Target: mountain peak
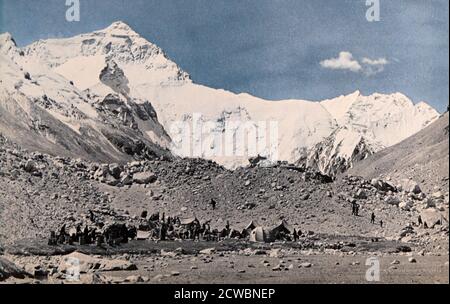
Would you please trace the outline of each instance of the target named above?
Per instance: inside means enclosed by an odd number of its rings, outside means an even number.
[[[130,35],[137,35],[137,34],[129,25],[122,21],[116,21],[102,31],[103,32],[107,32],[113,34]]]
[[[356,90],[356,91],[348,95],[349,96],[360,96],[361,95],[361,91],[360,90]]]
[[[10,33],[6,32],[7,33],[1,33],[0,36],[0,52],[3,54],[11,55],[20,53],[20,52],[14,39]]]
[[[420,111],[427,111],[432,113],[436,113],[434,114],[439,115],[439,112],[436,110],[430,105],[426,102],[425,101],[421,101],[415,105],[415,108]]]
[[[390,95],[393,97],[399,99],[410,100],[410,98],[404,94],[400,92],[396,92]]]
[[[9,32],[5,32],[0,34],[0,46],[2,46],[6,44],[12,44],[13,46],[17,46],[15,41],[12,36]]]

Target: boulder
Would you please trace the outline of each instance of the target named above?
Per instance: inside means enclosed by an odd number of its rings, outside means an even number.
[[[376,188],[376,189],[384,192],[391,191],[395,191],[397,190],[395,186],[394,187],[391,183],[378,179],[372,179],[371,181],[371,185]]]
[[[13,263],[1,257],[0,258],[0,281],[3,281],[11,277],[22,279],[30,275]]]
[[[109,172],[109,166],[105,164],[103,164],[95,171],[94,175],[94,179],[99,179],[106,176]]]
[[[400,209],[407,211],[408,211],[413,207],[413,203],[410,201],[405,201],[407,202],[402,202],[398,205]]]
[[[448,213],[439,211],[437,209],[431,208],[427,208],[429,209],[422,210],[420,214],[421,217],[424,223],[426,223],[428,227],[432,227],[438,224],[442,224],[445,222],[449,223],[448,222]]]
[[[282,251],[281,253],[281,249],[271,249],[268,253],[269,257],[274,258],[282,258],[283,256]]]
[[[301,263],[299,266],[302,268],[308,268],[312,267],[312,264],[308,262],[303,262],[305,263]]]
[[[138,269],[136,265],[126,260],[111,260],[101,259],[100,262],[100,266],[99,270],[102,271],[129,271],[136,270]]]
[[[103,276],[100,275],[96,273],[91,273],[87,274],[84,274],[80,276],[80,281],[75,283],[85,284],[88,285],[99,284],[103,284],[107,283],[107,279]]]
[[[131,162],[127,165],[131,168],[133,167],[137,167],[141,166],[141,162],[139,161],[133,161]]]
[[[436,204],[434,200],[430,198],[428,198],[424,200],[425,209],[426,208],[432,208],[436,207]]]
[[[110,271],[137,270],[136,265],[128,261],[124,260],[112,260],[92,257],[88,255],[81,253],[77,252],[73,252],[73,253],[66,255],[62,259],[58,269],[59,272],[65,273],[69,270],[76,270],[79,274],[87,273],[91,270]]]
[[[138,184],[147,184],[155,182],[157,179],[156,175],[154,173],[150,172],[143,172],[139,173],[135,173],[133,176],[133,182],[134,182]]]
[[[420,187],[418,183],[410,179],[402,179],[400,182],[400,184],[403,190],[404,191],[416,194],[418,194],[422,192]]]
[[[400,200],[396,196],[390,195],[391,196],[386,196],[384,200],[384,202],[390,205],[393,205],[398,206],[400,204]]]
[[[354,196],[354,198],[359,199],[367,199],[367,195],[365,191],[362,189],[358,189]]]
[[[215,248],[207,248],[209,249],[204,249],[199,252],[201,254],[205,255],[209,255],[213,254],[216,250]]]
[[[411,247],[404,245],[400,245],[402,246],[398,246],[396,249],[396,252],[399,253],[407,253],[412,251]]]
[[[122,171],[121,167],[117,164],[110,164],[109,167],[109,174],[114,177],[114,178],[119,179]]]
[[[33,172],[37,171],[37,166],[35,162],[31,160],[29,160],[23,165],[23,169],[27,172],[30,173],[34,173]]]
[[[133,283],[141,283],[145,282],[144,278],[138,275],[131,275],[133,276],[128,276],[125,280],[126,282]]]
[[[47,277],[49,273],[47,269],[43,268],[41,265],[37,264],[26,264],[24,268],[26,272],[32,275],[33,277],[38,278],[42,278]]]
[[[444,194],[440,191],[438,191],[432,194],[432,198],[436,199],[437,200],[443,200],[444,198]]]
[[[303,195],[299,198],[302,200],[308,200],[310,197],[311,196],[307,193]]]
[[[64,256],[63,257],[57,270],[62,273],[66,273],[71,269],[75,270],[79,273],[87,273],[91,269],[99,269],[99,260],[88,255],[77,252],[72,253]]]
[[[102,180],[102,182],[110,186],[116,186],[119,182],[120,181],[113,176],[108,173]]]
[[[120,180],[120,183],[123,185],[131,185],[133,182],[133,178],[128,175],[123,176]]]

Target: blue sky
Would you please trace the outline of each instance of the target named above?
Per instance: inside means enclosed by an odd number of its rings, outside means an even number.
[[[313,100],[319,100],[353,92],[359,88],[364,94],[401,92],[412,98],[414,102],[425,100],[442,112],[447,107],[449,98],[449,0],[380,0],[380,22],[367,22],[365,0],[135,0],[81,0],[81,21],[69,23],[65,19],[65,0],[0,0],[0,32],[11,32],[20,47],[36,40],[54,37],[65,37],[106,27],[114,21],[122,20],[147,39],[158,45],[198,83],[235,92],[247,92],[257,96],[273,100],[294,98]]]

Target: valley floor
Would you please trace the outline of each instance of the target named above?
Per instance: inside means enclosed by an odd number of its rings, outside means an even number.
[[[248,256],[230,253],[216,254],[206,256],[184,255],[177,257],[146,256],[142,255],[135,257],[134,262],[138,270],[128,271],[94,272],[86,274],[81,274],[80,280],[72,283],[127,284],[131,283],[154,284],[319,284],[423,284],[449,284],[448,256],[434,255],[418,256],[414,254],[415,263],[409,262],[409,254],[377,254],[373,255],[365,253],[338,254],[313,252],[309,253],[287,254],[281,257],[259,256]],[[374,257],[378,259],[380,267],[380,274],[379,281],[369,281],[365,278],[370,266],[366,266],[367,259]],[[9,279],[5,283],[36,283],[63,284],[71,283],[55,275],[47,280],[38,281],[34,279]],[[36,257],[11,257],[23,263],[36,263]],[[60,257],[52,257],[47,259],[49,263],[58,261]]]

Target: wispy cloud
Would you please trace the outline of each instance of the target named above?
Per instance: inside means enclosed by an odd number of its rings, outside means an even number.
[[[372,59],[368,58],[364,58],[363,57],[362,62],[364,65],[364,73],[369,76],[377,74],[383,72],[385,68],[385,66],[389,64],[389,62],[386,58]]]
[[[362,73],[367,76],[375,75],[384,71],[385,67],[390,62],[385,58],[372,59],[365,57],[360,61],[354,58],[352,53],[347,51],[341,51],[337,58],[332,58],[321,61],[320,64],[323,68],[334,70],[345,70],[350,71],[356,73]]]
[[[340,52],[339,56],[336,58],[327,59],[323,61],[320,62],[321,66],[325,68],[336,70],[348,70],[353,72],[357,72],[361,71],[362,67],[361,66],[357,60],[353,59],[353,55],[349,52],[343,51],[344,52]]]

